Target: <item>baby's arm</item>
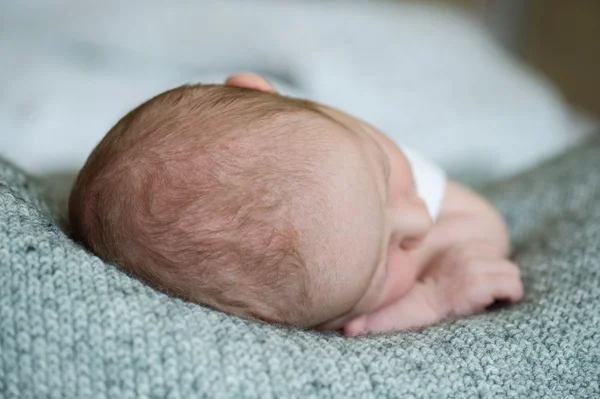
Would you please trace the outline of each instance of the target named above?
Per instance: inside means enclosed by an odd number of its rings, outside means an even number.
[[[482,197],[454,182],[450,182],[448,188],[442,211],[437,223],[421,253],[416,252],[415,256],[422,256],[425,268],[420,278],[425,284],[435,287],[435,299],[441,311],[451,315],[465,316],[480,312],[497,301],[515,302],[521,299],[523,292],[519,268],[508,259],[510,252],[509,236],[505,223],[496,209]]]
[[[411,254],[423,268],[419,278],[409,293],[395,302],[373,313],[354,320],[345,327],[345,334],[354,335],[370,332],[381,332],[415,328],[433,324],[451,316],[465,316],[480,312],[497,300],[512,302],[520,300],[523,291],[518,267],[507,259],[510,251],[507,229],[498,212],[480,196],[453,182],[449,182],[441,210],[435,225],[420,247],[414,250]]]

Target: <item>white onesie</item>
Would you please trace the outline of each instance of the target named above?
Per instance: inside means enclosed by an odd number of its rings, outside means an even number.
[[[446,176],[444,171],[439,167],[415,151],[403,145],[398,145],[403,152],[411,166],[418,194],[425,203],[433,221],[435,221],[439,212],[446,188]]]

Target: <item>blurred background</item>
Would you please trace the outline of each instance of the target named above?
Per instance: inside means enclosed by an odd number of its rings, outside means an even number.
[[[489,27],[499,39],[554,82],[571,103],[600,117],[600,39],[600,0],[576,0],[572,1],[552,0],[446,0],[445,2],[474,11],[487,21]]]
[[[31,173],[45,177],[75,173],[104,134],[129,110],[157,93],[181,84],[221,82],[230,72],[253,71],[265,75],[284,94],[309,98],[357,115],[440,163],[454,177],[474,186],[511,175],[578,144],[595,132],[600,111],[600,1],[594,0],[472,0],[404,1],[378,0],[221,0],[173,1],[7,0],[0,2],[0,154]]]

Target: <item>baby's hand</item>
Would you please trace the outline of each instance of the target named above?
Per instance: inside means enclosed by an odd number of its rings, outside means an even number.
[[[521,299],[523,292],[519,269],[515,264],[506,259],[510,251],[508,231],[502,217],[494,207],[482,197],[455,182],[448,182],[443,203],[435,224],[421,246],[413,250],[412,255],[419,265],[427,265],[411,290],[403,297],[385,306],[348,322],[344,327],[345,334],[350,335],[411,329],[434,324],[452,316],[466,316],[478,313],[497,301],[512,303]]]
[[[498,251],[491,251],[482,243],[473,243],[468,246],[459,246],[451,247],[434,261],[424,275],[404,297],[374,312],[355,319],[345,325],[344,330],[345,335],[356,335],[413,329],[435,324],[451,316],[465,316],[479,313],[496,301],[516,302],[523,296],[523,290],[518,267],[510,261],[492,254]]]
[[[481,312],[497,301],[513,303],[521,299],[523,292],[519,269],[515,264],[506,259],[490,256],[483,243],[466,246],[461,246],[450,249],[433,263],[422,279],[423,283],[434,288],[433,306],[437,309],[438,313],[448,316],[467,316]]]

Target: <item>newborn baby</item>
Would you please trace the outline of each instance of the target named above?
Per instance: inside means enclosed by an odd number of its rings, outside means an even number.
[[[117,123],[91,154],[78,177],[70,197],[69,210],[74,237],[103,259],[164,292],[245,318],[320,330],[342,330],[347,336],[424,327],[451,317],[473,315],[498,301],[510,303],[520,300],[523,291],[518,267],[509,261],[508,231],[498,213],[483,198],[452,181],[447,181],[442,171],[412,151],[392,141],[374,127],[340,111],[316,103],[279,96],[267,81],[253,73],[230,76],[225,85],[184,86],[161,94],[140,105]]]

